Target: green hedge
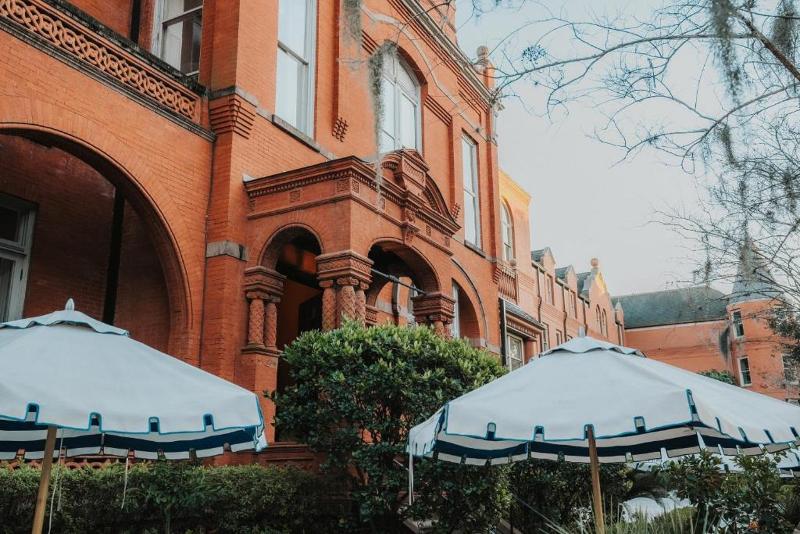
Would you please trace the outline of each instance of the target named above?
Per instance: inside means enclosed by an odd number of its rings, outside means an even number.
[[[120,464],[100,469],[61,469],[61,509],[53,515],[53,532],[66,533],[148,533],[152,532],[195,533],[274,533],[333,532],[346,529],[347,504],[332,497],[338,493],[329,482],[313,474],[294,468],[248,466],[226,467],[203,467],[173,462],[157,462],[153,464],[136,464],[129,469],[125,508],[121,508],[123,493],[124,469]],[[31,468],[10,470],[0,467],[0,534],[29,533],[39,480],[39,471]]]

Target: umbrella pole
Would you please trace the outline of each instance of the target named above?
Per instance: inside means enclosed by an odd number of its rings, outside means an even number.
[[[45,449],[41,467],[41,475],[35,507],[34,519],[32,530],[32,534],[41,534],[44,522],[49,487],[53,456],[56,439],[57,428],[54,426],[48,426]]]
[[[599,462],[593,426],[589,426],[588,431],[589,453],[590,457],[591,475],[593,495],[593,502],[595,525],[597,534],[605,534],[605,525],[601,492],[599,466]]]

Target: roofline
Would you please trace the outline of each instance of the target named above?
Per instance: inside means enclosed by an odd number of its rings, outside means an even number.
[[[628,326],[627,322],[624,326],[626,330],[637,330],[651,328],[661,328],[671,326],[684,326],[696,324],[702,324],[718,322],[723,322],[727,319],[727,315],[724,317],[715,319],[711,319],[700,321],[685,321],[669,323],[662,323],[650,325],[636,326]]]
[[[688,286],[683,288],[677,288],[644,292],[636,293],[632,293],[612,296],[612,299],[618,299],[628,297],[643,296],[648,295],[661,294],[665,293],[689,290],[690,289],[707,288],[717,292],[726,297],[728,297],[731,295],[726,294],[719,290],[711,286],[699,285],[692,286]]]

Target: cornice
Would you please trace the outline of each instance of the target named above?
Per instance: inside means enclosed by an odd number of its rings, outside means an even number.
[[[420,6],[418,0],[389,0],[396,7],[402,7],[413,15],[409,17],[410,25],[423,25],[424,32],[420,32],[422,37],[431,36],[445,58],[450,59],[449,63],[453,64],[457,70],[461,72],[470,83],[470,87],[484,100],[487,106],[492,102],[492,94],[481,81],[477,73],[472,67],[472,63],[463,51],[451,40],[447,36],[431,17],[429,13]],[[469,68],[464,67],[469,64]]]

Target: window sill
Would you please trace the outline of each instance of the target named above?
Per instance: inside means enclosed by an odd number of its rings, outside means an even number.
[[[335,158],[333,154],[325,150],[312,138],[280,117],[275,114],[263,113],[259,113],[272,122],[276,126],[313,150],[319,153],[330,160]]]
[[[487,258],[487,254],[476,245],[469,242],[465,240],[463,243],[465,247],[469,249],[480,256],[484,258]]]

